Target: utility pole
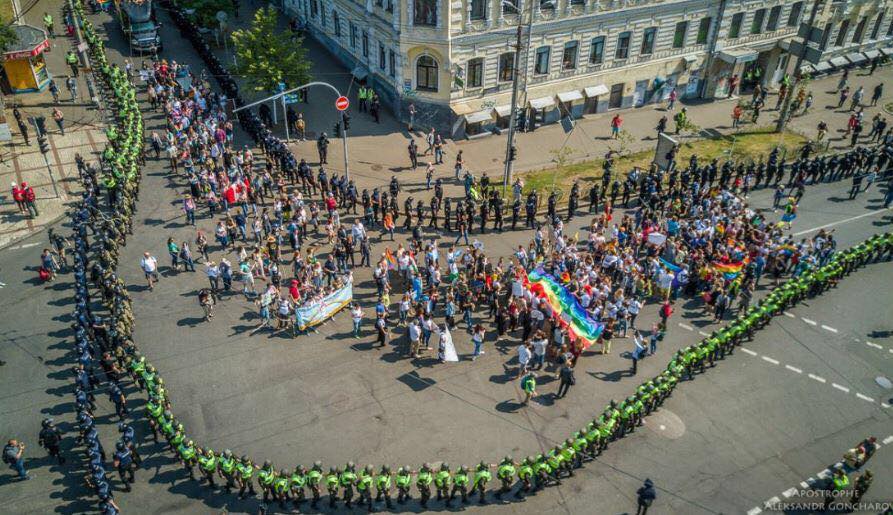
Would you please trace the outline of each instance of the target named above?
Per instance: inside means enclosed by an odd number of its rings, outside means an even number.
[[[824,0],[814,0],[808,24],[808,31],[796,60],[794,70],[794,81],[785,98],[783,104],[776,126],[776,132],[780,133],[784,131],[787,121],[791,102],[800,81],[800,70],[803,61],[806,56],[809,43],[815,21],[819,7],[824,4]]]
[[[518,80],[519,76],[519,66],[521,50],[523,25],[520,22],[517,28],[517,35],[513,67],[513,82],[511,103],[510,120],[506,148],[505,166],[503,182],[503,197],[512,178],[513,162],[515,158],[514,143],[514,139],[517,122],[517,100],[519,84]]]
[[[81,20],[77,15],[73,5],[73,0],[67,0],[68,8],[75,27],[77,46],[77,52],[81,66],[86,70],[84,74],[89,96],[91,100],[95,105],[99,106],[99,100],[96,94],[92,78],[92,69],[90,60],[86,50],[86,45],[83,39],[81,31]]]

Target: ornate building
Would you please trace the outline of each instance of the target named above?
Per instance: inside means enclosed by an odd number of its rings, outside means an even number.
[[[730,76],[738,75],[745,90],[759,83],[772,86],[793,66],[794,57],[787,51],[802,22],[807,22],[813,4],[798,0],[287,0],[286,8],[306,22],[311,33],[354,71],[354,76],[372,85],[383,101],[405,118],[408,104],[415,104],[418,125],[438,127],[456,136],[473,135],[508,123],[518,27],[532,11],[532,31],[523,26],[519,70],[525,86],[519,96],[529,120],[547,124],[567,115],[577,116],[619,108],[636,107],[667,98],[674,87],[680,97],[726,96]],[[860,50],[864,44],[885,45],[890,40],[891,24],[884,2],[878,0],[826,2],[816,20],[827,20],[833,30],[825,32],[828,56]],[[836,36],[843,29],[843,40]]]

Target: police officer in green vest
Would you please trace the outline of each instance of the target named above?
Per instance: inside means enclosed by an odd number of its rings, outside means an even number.
[[[353,462],[348,462],[344,470],[340,475],[339,480],[340,484],[343,489],[343,499],[345,502],[348,509],[352,508],[352,501],[354,493],[354,487],[357,481],[357,476],[355,470],[355,466]]]
[[[357,94],[359,102],[359,112],[366,112],[367,108],[367,98],[366,100],[367,91],[365,85],[360,85]]]
[[[320,499],[321,493],[321,483],[323,478],[322,469],[322,465],[320,461],[315,461],[307,475],[307,483],[312,495],[311,507],[315,510]]]
[[[573,446],[574,440],[570,438],[565,441],[564,445],[560,447],[560,452],[562,459],[562,464],[566,471],[569,477],[574,475],[574,471],[576,460],[576,453]]]
[[[433,476],[430,465],[428,463],[424,463],[419,471],[417,475],[416,482],[417,489],[419,490],[420,496],[420,503],[423,508],[427,509],[427,503],[431,495],[431,485],[433,481]]]
[[[165,411],[163,417],[159,425],[160,431],[167,441],[170,443],[170,438],[173,436],[176,423],[175,419],[170,411]]]
[[[212,449],[208,449],[204,451],[204,453],[199,455],[198,459],[198,463],[201,471],[207,480],[208,484],[211,488],[216,488],[214,477],[217,472],[217,459]]]
[[[448,503],[454,499],[457,491],[461,494],[461,501],[464,505],[468,503],[468,494],[469,478],[468,469],[462,464],[458,469],[453,480],[453,484],[448,501]]]
[[[228,494],[235,486],[234,476],[235,476],[236,461],[231,450],[226,449],[220,457],[219,460],[219,471],[221,478],[225,480],[224,488]]]
[[[488,465],[482,461],[477,466],[474,478],[473,490],[479,495],[479,504],[486,504],[486,491],[487,483],[491,480],[492,476]]]
[[[53,38],[55,37],[54,26],[54,21],[53,17],[49,13],[45,12],[43,16],[43,21],[49,37]]]
[[[340,469],[331,466],[325,477],[326,485],[329,496],[329,507],[334,508],[338,499],[338,490],[340,482]]]
[[[286,469],[281,469],[279,473],[275,478],[273,482],[273,489],[274,499],[278,501],[280,508],[284,510],[286,509],[286,504],[289,500],[290,480],[290,476]]]
[[[378,502],[383,498],[385,499],[387,508],[389,509],[393,509],[390,492],[392,479],[390,469],[388,465],[382,465],[380,472],[375,478],[376,496],[375,501]]]
[[[244,499],[246,490],[247,488],[249,496],[255,496],[256,492],[253,485],[253,478],[255,467],[251,460],[246,456],[242,456],[241,459],[236,468],[239,487],[239,498]]]
[[[443,462],[438,472],[435,474],[434,479],[435,488],[437,492],[437,500],[440,501],[445,498],[447,499],[446,506],[450,506],[449,493],[452,481],[452,477],[449,465],[447,462]]]
[[[177,450],[182,464],[189,474],[190,479],[195,480],[193,468],[196,463],[196,450],[192,440],[188,440],[185,444],[181,443]]]
[[[258,483],[261,488],[263,495],[263,502],[267,503],[272,496],[273,498],[273,485],[275,478],[275,472],[272,463],[268,460],[264,462],[262,467],[258,472]]]
[[[497,477],[500,481],[501,485],[499,490],[495,494],[496,498],[501,500],[502,495],[510,492],[513,484],[516,471],[513,460],[510,457],[506,456],[499,465],[497,469]]]
[[[412,477],[412,471],[410,467],[406,466],[398,468],[395,478],[395,482],[398,492],[397,502],[401,504],[405,503],[405,500],[411,499],[410,489]]]
[[[830,488],[826,489],[824,509],[828,510],[830,504],[835,497],[840,498],[844,495],[846,489],[849,487],[850,483],[849,479],[846,473],[842,468],[837,468],[834,472],[830,482],[831,483]]]
[[[295,467],[290,479],[290,488],[293,502],[296,506],[305,500],[305,495],[304,486],[307,481],[307,470],[301,465]]]
[[[535,462],[533,456],[527,456],[520,464],[518,468],[518,475],[521,485],[514,495],[515,498],[520,499],[524,498],[525,495],[530,493],[533,487],[534,467]]]
[[[179,447],[185,439],[185,432],[183,424],[179,423],[175,429],[174,433],[170,439],[170,450],[176,453]]]
[[[164,413],[162,406],[153,402],[150,398],[146,404],[146,410],[148,417],[149,424],[153,437],[155,443],[158,443],[159,420],[163,419]]]
[[[357,490],[359,494],[359,505],[366,503],[370,512],[374,510],[374,505],[372,499],[371,493],[374,481],[374,467],[369,463],[358,477],[357,486]]]

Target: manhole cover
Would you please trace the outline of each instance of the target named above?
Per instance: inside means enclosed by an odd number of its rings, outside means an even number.
[[[662,437],[674,440],[680,438],[685,432],[686,428],[684,423],[681,418],[674,413],[665,408],[652,413],[647,419],[646,427],[655,433]]]
[[[372,171],[379,171],[383,169],[382,165],[376,164],[374,164],[370,166],[370,167]]]
[[[878,385],[885,389],[889,389],[893,388],[893,382],[889,379],[883,376],[878,376],[875,380]]]

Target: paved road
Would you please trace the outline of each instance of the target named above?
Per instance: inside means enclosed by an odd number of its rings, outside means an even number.
[[[661,369],[673,351],[712,329],[696,305],[686,305],[655,358],[642,361],[638,378],[628,377],[629,361],[622,356],[632,343],[619,339],[611,356],[584,356],[578,371],[578,383],[565,400],[552,400],[555,382],[542,385],[543,396],[528,409],[520,409],[517,382],[510,376],[517,337],[497,345],[489,341],[485,358],[448,365],[402,359],[391,349],[372,349],[370,333],[358,341],[345,337],[349,323],[344,314],[320,329],[319,335],[289,338],[245,334],[256,322],[251,305],[237,296],[224,300],[213,323],[202,323],[194,291],[205,282],[200,274],[166,275],[153,293],[143,290],[136,257],[148,248],[163,260],[166,237],[191,238],[193,229],[183,226],[172,197],[183,185],[152,160],[147,167],[138,214],[141,225],[123,253],[121,271],[131,288],[138,320],[136,338],[146,355],[162,372],[179,416],[197,441],[263,458],[274,458],[278,467],[306,463],[323,456],[327,464],[348,461],[417,465],[424,460],[469,464],[482,456],[494,462],[507,453],[518,456],[537,452],[581,426],[610,399],[625,395],[640,379]],[[893,376],[889,314],[890,263],[874,265],[853,275],[840,288],[791,311],[794,318],[777,320],[746,348],[757,355],[740,352],[692,384],[687,384],[633,436],[618,443],[577,478],[526,501],[493,510],[533,512],[621,512],[634,507],[633,492],[644,477],[652,477],[661,489],[656,513],[745,512],[833,464],[847,448],[867,434],[890,435],[889,393],[872,384],[875,375]],[[40,417],[50,413],[68,427],[71,406],[65,338],[67,326],[66,278],[46,289],[33,283],[40,239],[23,241],[39,245],[0,250],[0,280],[9,284],[0,291],[5,343],[0,349],[7,373],[0,376],[2,434],[22,436],[31,447],[29,455],[40,457],[35,440]],[[256,503],[216,494],[188,480],[160,446],[144,443],[147,458],[134,493],[117,495],[124,512],[191,513],[223,508],[238,512],[254,510]],[[841,183],[809,187],[793,232],[834,224],[843,246],[890,227],[892,213],[876,211],[880,194],[876,189],[852,202],[839,200],[848,185]],[[0,485],[0,498],[16,512],[82,512],[74,463],[58,469],[39,459],[29,464],[39,476],[35,481]],[[884,448],[871,464],[878,477],[869,499],[892,489],[893,451]],[[491,256],[506,255],[532,234],[520,231],[483,239]],[[368,271],[358,271],[358,297],[366,300],[370,294]],[[168,51],[179,59],[197,63],[194,54],[175,42]],[[757,208],[770,206],[769,192],[761,191],[749,199]],[[460,356],[471,351],[466,336],[455,333]],[[640,319],[647,328],[656,318],[653,306]],[[113,426],[102,427],[105,443],[117,438]],[[163,120],[150,114],[146,126],[157,127]],[[100,397],[100,412],[110,412],[107,402]],[[578,217],[571,231],[585,222]],[[121,44],[115,31],[112,46]],[[420,511],[413,502],[405,510]]]

